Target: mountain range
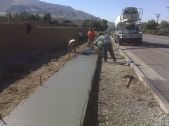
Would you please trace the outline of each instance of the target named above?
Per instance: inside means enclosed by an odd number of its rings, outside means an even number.
[[[31,13],[37,13],[42,14],[49,13],[54,17],[59,18],[63,18],[69,20],[82,20],[91,18],[95,18],[98,19],[98,18],[88,13],[78,10],[76,10],[69,6],[66,6],[57,4],[53,4],[45,2],[44,2],[37,0],[0,0],[0,13],[13,12],[21,12],[25,11]]]
[[[93,19],[100,20],[102,19],[93,15],[79,10],[75,10],[75,9],[69,6],[62,5],[49,3],[38,0],[0,0],[0,15],[3,15],[7,13],[5,12],[23,12],[25,11],[31,13],[37,13],[40,15],[44,15],[45,13],[49,13],[54,17],[57,19],[71,20],[72,21],[76,24],[80,26],[83,21],[83,20],[88,19]],[[114,23],[108,21],[108,26],[110,27],[114,27]]]

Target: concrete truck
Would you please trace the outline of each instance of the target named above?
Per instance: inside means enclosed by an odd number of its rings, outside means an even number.
[[[139,45],[142,44],[142,39],[141,24],[141,20],[143,12],[143,9],[134,7],[126,7],[126,8],[122,10],[122,14],[117,17],[115,24],[115,31],[113,37],[114,35],[114,39],[116,43],[119,43],[119,45],[123,45],[125,43],[130,43]]]

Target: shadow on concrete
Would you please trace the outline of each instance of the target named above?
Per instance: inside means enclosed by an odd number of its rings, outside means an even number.
[[[93,80],[92,89],[90,93],[90,96],[87,108],[86,114],[84,120],[83,126],[99,126],[98,115],[98,101],[99,87],[100,75],[102,63],[102,61],[101,57],[98,58],[97,67],[95,71],[95,74]]]
[[[41,67],[41,66],[46,65],[52,60],[58,61],[56,60],[58,59],[64,55],[67,54],[67,49],[63,48],[56,48],[54,49],[46,50],[33,52],[29,53],[22,54],[14,57],[1,59],[0,62],[0,93],[5,89],[16,82],[18,80],[23,78],[27,75]]]

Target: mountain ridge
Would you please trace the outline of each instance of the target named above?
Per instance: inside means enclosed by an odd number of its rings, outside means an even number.
[[[99,19],[98,17],[93,16],[93,15],[79,10],[75,10],[75,9],[69,6],[62,5],[58,4],[54,4],[45,2],[38,0],[0,0],[0,12],[21,12],[25,11],[31,13],[37,13],[42,14],[49,13],[54,17],[59,18],[63,18],[69,20],[83,20],[88,19],[92,17],[92,18]]]

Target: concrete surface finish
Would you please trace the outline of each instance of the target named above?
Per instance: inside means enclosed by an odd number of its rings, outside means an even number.
[[[85,112],[89,96],[89,93],[91,89],[91,84],[92,80],[95,70],[96,66],[97,56],[93,55],[80,55],[75,58],[69,62],[57,73],[48,80],[44,85],[39,88],[28,98],[18,105],[16,109],[8,116],[3,119],[8,124],[5,125],[0,121],[0,126],[79,126],[82,125]]]
[[[154,87],[158,92],[166,101],[165,100],[165,104],[169,105],[169,62],[169,37],[156,36],[144,35],[143,40],[143,45],[139,46],[122,46],[120,47],[127,56],[131,58],[138,68],[152,84]]]

